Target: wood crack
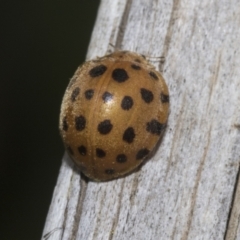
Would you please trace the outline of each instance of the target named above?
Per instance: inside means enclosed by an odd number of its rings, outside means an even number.
[[[233,228],[232,225],[235,224],[231,222],[233,222],[235,217],[234,214],[234,208],[235,204],[239,204],[237,200],[238,198],[238,194],[237,194],[239,190],[240,172],[240,165],[239,165],[237,174],[236,176],[236,180],[233,192],[231,204],[228,216],[228,220],[227,220],[225,233],[224,238],[226,240],[235,239],[236,235],[235,237],[236,233],[231,231],[234,229]]]
[[[121,49],[121,47],[124,35],[124,30],[126,26],[128,21],[128,17],[131,9],[132,1],[133,0],[128,0],[125,7],[122,17],[117,36],[115,45],[115,49]]]
[[[179,6],[180,0],[177,0],[173,1],[173,4],[171,13],[169,22],[166,35],[163,46],[164,46],[163,52],[162,56],[165,56],[165,58],[167,54],[170,46],[170,42],[171,36],[172,38],[174,23],[173,25],[175,18],[175,13],[179,8]]]
[[[194,209],[196,202],[197,197],[198,189],[200,182],[202,172],[203,168],[206,158],[208,150],[210,144],[211,132],[212,127],[211,125],[208,132],[208,134],[209,132],[206,146],[204,150],[203,156],[198,169],[197,168],[197,173],[195,182],[195,186],[194,186],[192,195],[191,199],[191,205],[189,211],[186,229],[183,233],[183,237],[180,239],[184,240],[187,240],[188,238],[189,232],[191,228],[193,216],[194,216]]]
[[[68,192],[67,197],[68,195],[66,206],[64,213],[64,220],[62,224],[62,231],[60,239],[63,239],[65,229],[67,218],[68,207],[70,196],[69,197],[70,190],[72,186],[72,184],[71,184],[69,188],[68,187]],[[71,177],[70,183],[72,183],[72,182],[74,174],[74,171]]]
[[[82,178],[82,176],[81,175],[80,184],[80,191],[78,199],[78,203],[76,209],[76,211],[74,217],[74,224],[72,229],[71,240],[76,239],[77,234],[78,230],[78,228],[80,221],[82,213],[83,205],[84,205],[84,201],[86,194],[87,187],[88,183],[87,180]]]
[[[109,240],[112,240],[114,235],[114,232],[118,224],[119,218],[121,207],[121,203],[122,199],[123,191],[125,184],[125,179],[122,183],[121,188],[121,192],[120,190],[118,201],[118,205],[117,210],[116,217],[113,222],[110,233],[109,238]]]

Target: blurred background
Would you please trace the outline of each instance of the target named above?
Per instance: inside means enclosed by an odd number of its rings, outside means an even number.
[[[99,5],[100,0],[83,0],[61,1],[37,0],[33,1],[25,0],[3,0],[0,4],[0,31],[1,35],[0,42],[1,71],[0,82],[0,231],[2,240],[31,240],[40,239],[61,163],[64,151],[58,129],[58,120],[62,96],[69,80],[78,66],[84,61]]]

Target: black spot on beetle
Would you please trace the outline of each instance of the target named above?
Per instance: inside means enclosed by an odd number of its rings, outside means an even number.
[[[135,70],[140,70],[141,68],[139,65],[133,64],[130,66]]]
[[[130,96],[126,96],[122,99],[121,106],[123,110],[130,110],[128,109],[132,108],[133,104],[133,100]]]
[[[86,125],[86,120],[84,116],[80,115],[80,116],[75,117],[75,124],[76,130],[80,131],[84,130],[84,129]]]
[[[137,160],[141,160],[142,159],[148,155],[150,151],[146,148],[142,148],[144,149],[140,149],[137,154],[136,157]]]
[[[106,156],[106,155],[105,151],[99,148],[96,148],[96,153],[97,157],[102,158]]]
[[[152,71],[150,71],[149,74],[154,80],[158,80],[158,76],[156,75],[157,74]]]
[[[71,95],[71,101],[74,102],[79,94],[80,92],[80,88],[78,87],[76,87],[73,91]]]
[[[126,70],[118,68],[117,68],[113,70],[112,74],[112,78],[116,81],[120,83],[121,83],[127,80],[129,77],[126,71]]]
[[[85,96],[87,100],[89,100],[93,97],[94,93],[94,90],[92,89],[88,89],[90,90],[85,91]]]
[[[104,74],[107,69],[108,68],[104,65],[101,65],[97,66],[93,68],[89,71],[89,75],[94,78],[94,77],[98,77]]]
[[[151,133],[153,134],[160,135],[163,131],[165,127],[165,124],[161,124],[161,123],[154,119],[149,122],[147,122],[146,126],[146,130]]]
[[[85,146],[82,145],[78,147],[78,149],[79,153],[83,156],[85,156],[87,152],[87,150]]]
[[[123,136],[123,140],[129,143],[132,143],[135,137],[135,132],[133,128],[131,127],[127,128],[124,132]]]
[[[105,103],[111,101],[113,97],[113,95],[111,93],[107,92],[105,92],[102,96],[102,98]]]
[[[110,120],[106,120],[102,121],[102,122],[98,124],[98,131],[102,134],[108,134],[112,129],[113,125],[112,125]]]
[[[119,163],[125,163],[127,160],[127,156],[124,154],[120,154],[116,157],[116,161]]]
[[[168,103],[169,101],[169,95],[164,95],[166,94],[161,93],[160,98],[162,103]]]
[[[62,129],[65,131],[69,130],[68,129],[67,117],[66,116],[63,118],[62,125]]]
[[[152,92],[144,88],[141,88],[141,95],[143,100],[147,103],[148,103],[152,102],[154,97]]]

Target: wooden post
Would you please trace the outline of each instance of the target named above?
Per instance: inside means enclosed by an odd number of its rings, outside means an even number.
[[[42,239],[60,240],[81,239],[85,240],[112,239],[117,240],[200,239],[208,240],[231,239],[240,239],[240,227],[239,223],[240,213],[239,201],[240,197],[239,171],[240,151],[240,0],[204,0],[200,1],[182,0],[165,1],[161,0],[102,0],[89,47],[87,59],[105,55],[112,44],[118,49],[134,51],[152,57],[165,56],[165,62],[156,61],[152,62],[157,68],[162,70],[170,91],[170,114],[167,128],[161,144],[155,156],[138,171],[124,178],[102,183],[83,180],[78,172],[65,154],[45,226]]]

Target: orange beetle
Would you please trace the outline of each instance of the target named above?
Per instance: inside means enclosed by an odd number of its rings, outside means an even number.
[[[77,69],[67,88],[62,101],[60,117],[60,132],[65,146],[70,156],[84,174],[91,179],[98,181],[104,181],[120,177],[136,169],[151,152],[155,147],[165,128],[168,116],[169,108],[169,95],[168,88],[161,74],[146,60],[144,56],[133,52],[125,51],[118,51],[106,56],[86,62]]]

